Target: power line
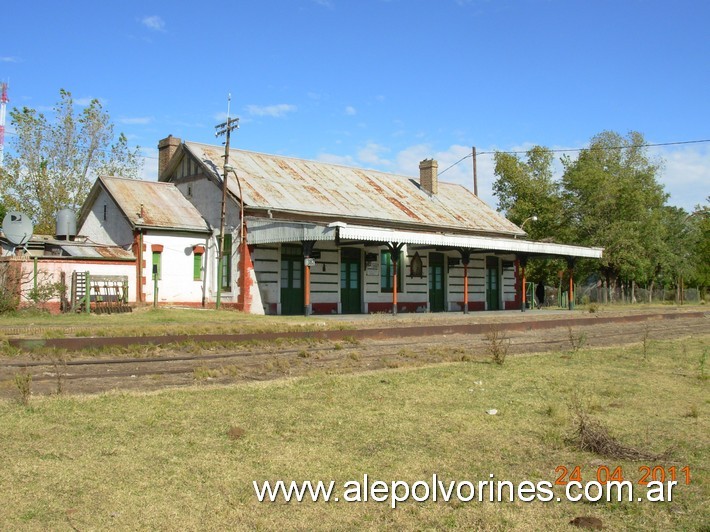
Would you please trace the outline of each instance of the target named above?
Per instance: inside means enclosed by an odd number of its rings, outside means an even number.
[[[582,148],[556,149],[546,149],[546,151],[553,153],[564,153],[588,151],[607,150],[627,149],[633,147],[655,147],[704,143],[710,142],[710,139],[703,139],[699,140],[679,141],[660,143],[648,143],[635,146],[592,147]],[[500,150],[494,150],[492,151],[477,151],[477,155],[483,155],[500,153],[503,154],[526,154],[530,150],[514,150],[510,151]],[[440,175],[467,159],[473,157],[473,153],[469,153],[442,171],[437,174]]]

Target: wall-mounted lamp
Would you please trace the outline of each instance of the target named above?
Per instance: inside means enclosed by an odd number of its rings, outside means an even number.
[[[536,215],[532,215],[524,220],[520,226],[520,229],[523,230],[526,223],[530,221],[534,222],[538,221],[538,217]],[[517,234],[516,237],[517,239]]]

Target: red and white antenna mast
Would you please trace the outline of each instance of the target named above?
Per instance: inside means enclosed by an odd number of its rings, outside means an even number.
[[[0,104],[0,167],[3,164],[4,150],[5,122],[6,124],[6,105],[9,100],[7,95],[7,91],[8,85],[5,81],[0,84],[1,89]]]

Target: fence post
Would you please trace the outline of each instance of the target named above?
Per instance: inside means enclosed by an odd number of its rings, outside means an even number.
[[[85,313],[90,314],[91,293],[90,284],[90,272],[86,270],[85,275]]]
[[[34,296],[36,299],[37,295],[38,281],[37,282],[38,272],[38,258],[34,256],[33,263],[33,269],[34,277],[33,282]]]

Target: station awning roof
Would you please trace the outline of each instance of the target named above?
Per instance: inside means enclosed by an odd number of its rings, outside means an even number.
[[[501,237],[494,237],[419,231],[401,230],[349,224],[338,222],[327,224],[308,223],[257,218],[247,218],[247,244],[260,244],[290,242],[299,242],[304,240],[325,241],[337,241],[341,243],[352,241],[376,244],[398,243],[456,249],[465,249],[484,252],[508,252],[520,255],[578,257],[600,259],[604,250],[600,248],[560,244]]]

